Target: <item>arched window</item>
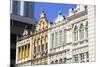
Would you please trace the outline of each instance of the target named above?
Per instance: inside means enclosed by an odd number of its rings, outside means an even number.
[[[54,61],[52,61],[51,64],[54,64]]]
[[[55,64],[58,64],[58,60],[57,61],[56,59]]]
[[[66,63],[66,60],[68,59],[64,58],[64,62],[62,63]]]
[[[60,59],[59,62],[60,65],[62,63],[62,59]]]
[[[36,53],[36,40],[34,40],[34,53]]]
[[[48,48],[48,37],[49,36],[45,35],[45,40],[44,38],[45,42],[45,50],[49,49]]]
[[[38,40],[38,52],[40,52],[40,37]]]
[[[79,32],[80,40],[84,39],[84,26],[85,25],[81,24],[79,30]]]
[[[87,21],[85,28],[85,35],[87,39],[88,37],[88,23]]]
[[[75,26],[74,31],[74,41],[77,41],[78,39],[78,30],[77,26]]]
[[[42,36],[41,41],[41,50],[43,53],[44,49],[44,38]]]

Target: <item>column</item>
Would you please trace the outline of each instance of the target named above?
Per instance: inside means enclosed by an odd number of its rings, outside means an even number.
[[[20,60],[22,57],[22,47],[20,47]]]
[[[23,58],[25,58],[25,46],[23,46]]]
[[[42,47],[42,44],[41,39],[40,37],[40,52],[42,52],[42,48],[41,50]]]
[[[28,45],[26,45],[26,57],[28,57]]]
[[[36,55],[38,52],[38,48],[37,39],[36,42]]]
[[[28,44],[28,58],[30,55],[30,44]]]
[[[81,62],[80,54],[78,54],[78,62]]]
[[[24,49],[22,45],[22,60],[24,57]]]
[[[33,54],[33,50],[32,47],[33,49],[32,44],[33,46],[32,41],[32,37],[30,37],[30,45],[29,43],[30,47],[30,51],[29,49],[30,53],[30,58],[31,58]]]
[[[25,54],[24,55],[26,59],[26,44],[25,46]]]
[[[16,59],[19,60],[20,55],[20,51],[19,47],[17,47],[16,52]]]

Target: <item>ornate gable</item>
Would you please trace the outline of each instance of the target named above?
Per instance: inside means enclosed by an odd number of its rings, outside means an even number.
[[[38,32],[42,31],[48,28],[48,22],[46,18],[46,15],[43,10],[40,15],[40,19],[37,25],[36,26],[36,30],[34,31]]]

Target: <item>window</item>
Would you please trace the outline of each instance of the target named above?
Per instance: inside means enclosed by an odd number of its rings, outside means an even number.
[[[44,44],[42,44],[41,46],[41,50],[43,53],[44,49]]]
[[[79,32],[80,38],[80,40],[84,39],[84,27],[82,23],[80,26]]]
[[[68,59],[64,58],[64,62],[62,63],[66,63],[66,60]]]
[[[34,53],[36,53],[36,46],[34,46]]]
[[[85,35],[87,39],[88,37],[88,23],[87,21],[85,28]]]
[[[34,53],[36,53],[36,40],[34,40]]]
[[[86,52],[86,62],[89,62],[89,54],[90,53]]]
[[[80,56],[80,62],[84,62],[84,53],[81,53]]]
[[[67,32],[65,28],[64,31],[64,43],[66,43],[66,37],[67,39],[66,35],[67,37]]]
[[[59,31],[59,35],[60,33],[59,37],[60,41],[59,39],[60,42],[59,45],[63,44],[62,43],[62,31]]]
[[[40,45],[38,45],[38,52],[40,52]]]
[[[60,65],[62,63],[62,59],[60,59],[59,62]]]
[[[56,59],[55,64],[58,64],[58,60],[57,61]]]
[[[20,14],[20,1],[13,1],[13,14],[18,15]]]
[[[41,41],[41,52],[45,51],[44,50],[44,43],[43,45],[44,38],[42,36]]]
[[[78,62],[78,55],[74,55],[74,62]]]
[[[33,17],[34,11],[34,3],[32,2],[24,2],[24,16],[29,17]]]
[[[77,26],[75,26],[74,31],[74,41],[77,41],[78,39],[78,30]]]
[[[45,47],[46,51],[48,48],[48,44],[46,42],[46,49]]]
[[[58,43],[58,33],[56,31],[55,36],[55,47],[59,46],[58,45],[57,41]]]
[[[54,64],[54,61],[52,61],[51,64]]]

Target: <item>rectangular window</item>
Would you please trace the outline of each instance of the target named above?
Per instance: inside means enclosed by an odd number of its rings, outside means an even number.
[[[64,31],[64,41],[65,45],[66,43],[67,39],[66,41],[67,36],[67,32],[65,28]]]
[[[15,15],[19,15],[20,13],[20,1],[13,1],[13,12],[11,12]]]
[[[85,57],[83,52],[82,54],[81,52],[80,57],[80,62],[84,62],[84,57]]]
[[[58,33],[56,31],[55,36],[55,47],[59,46],[58,45],[57,41],[58,43]]]
[[[74,55],[74,62],[78,62],[78,55]]]
[[[27,0],[24,4],[24,16],[27,17],[33,17],[34,11],[34,2],[27,2]]]
[[[59,42],[60,41],[59,45],[61,46],[62,44],[62,31],[60,31],[59,34],[59,40],[60,38]]]
[[[89,54],[90,53],[86,52],[86,62],[89,62]]]

